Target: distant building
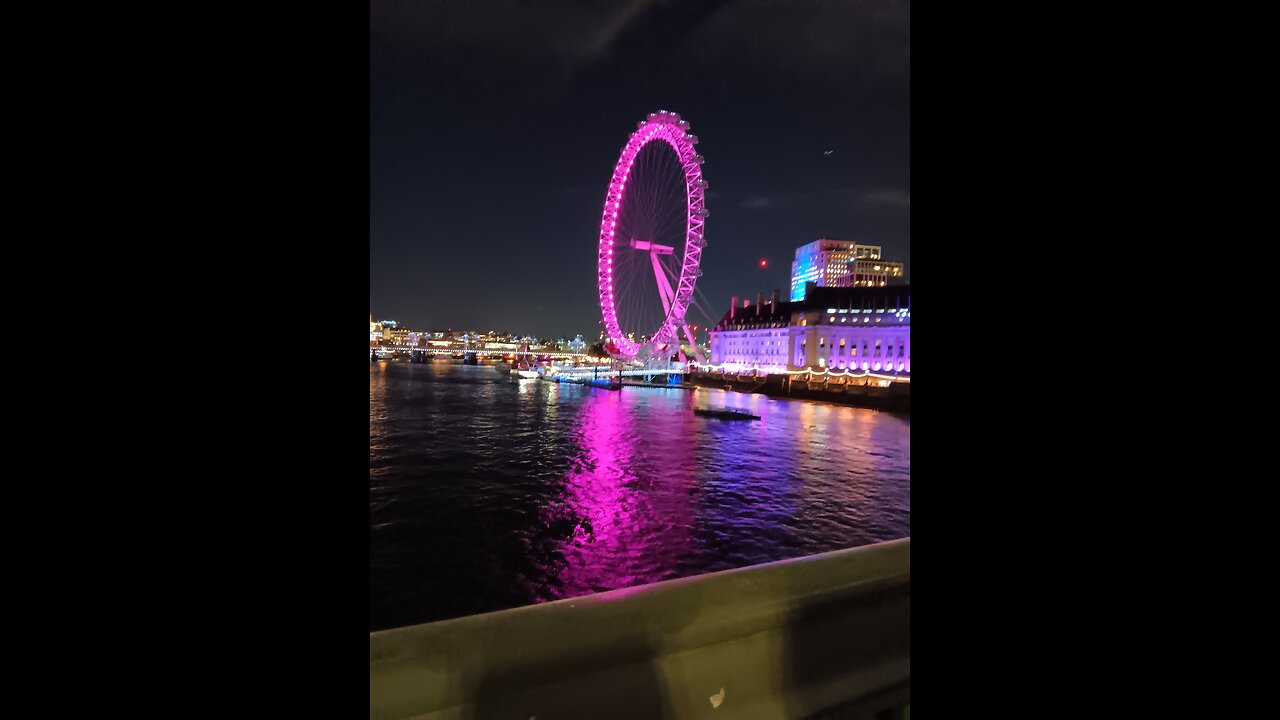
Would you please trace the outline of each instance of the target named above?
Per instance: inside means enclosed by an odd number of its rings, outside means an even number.
[[[876,259],[857,259],[847,263],[848,273],[838,276],[833,284],[834,287],[879,287],[905,283],[903,263]]]
[[[741,304],[735,297],[729,311],[711,331],[710,363],[731,369],[774,371],[808,369],[861,370],[910,373],[910,285],[838,288],[820,288],[812,284],[805,289],[803,301],[779,302],[777,293],[766,303],[760,294],[755,305]]]
[[[878,264],[883,269],[895,265],[897,278],[902,279],[902,263],[883,261],[881,246],[862,245],[855,242],[822,238],[797,248],[792,266],[790,297],[793,302],[803,300],[806,283],[812,282],[817,287],[840,287],[843,283],[864,282],[864,286],[871,287],[875,272],[874,281],[889,285],[889,278],[895,275],[893,268],[885,272],[883,277],[871,268]],[[861,265],[866,261],[872,261],[868,266]]]

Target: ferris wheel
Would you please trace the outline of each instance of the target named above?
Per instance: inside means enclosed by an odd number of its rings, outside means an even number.
[[[639,122],[622,151],[613,171],[604,205],[598,247],[598,292],[606,338],[606,350],[615,358],[626,360],[670,359],[675,354],[682,362],[687,358],[683,338],[699,361],[704,361],[685,318],[693,298],[705,244],[704,225],[709,213],[704,203],[707,184],[702,175],[703,157],[694,150],[699,138],[689,132],[689,123],[677,114],[662,110]]]

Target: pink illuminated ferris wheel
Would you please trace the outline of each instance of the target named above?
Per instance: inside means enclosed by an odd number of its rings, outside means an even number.
[[[706,182],[702,176],[703,157],[693,149],[699,138],[689,133],[689,122],[665,110],[650,114],[630,137],[615,166],[604,204],[598,251],[598,291],[608,350],[615,357],[628,360],[666,359],[678,354],[682,362],[687,354],[681,335],[698,359],[702,360],[685,317],[693,298],[704,245],[704,223],[709,214],[705,206]]]

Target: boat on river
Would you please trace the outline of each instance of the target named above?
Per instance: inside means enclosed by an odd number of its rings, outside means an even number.
[[[729,420],[759,420],[760,416],[749,413],[744,411],[731,409],[721,409],[695,408],[694,413],[701,416]]]

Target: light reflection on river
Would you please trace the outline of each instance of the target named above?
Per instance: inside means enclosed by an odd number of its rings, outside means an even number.
[[[489,365],[471,366],[438,361],[426,364],[370,363],[370,413],[371,631],[856,546],[910,535],[910,434],[908,418],[871,410],[712,390],[626,389],[616,392],[531,380],[513,382]],[[694,415],[693,407],[743,407],[762,417],[758,422],[724,421]]]

